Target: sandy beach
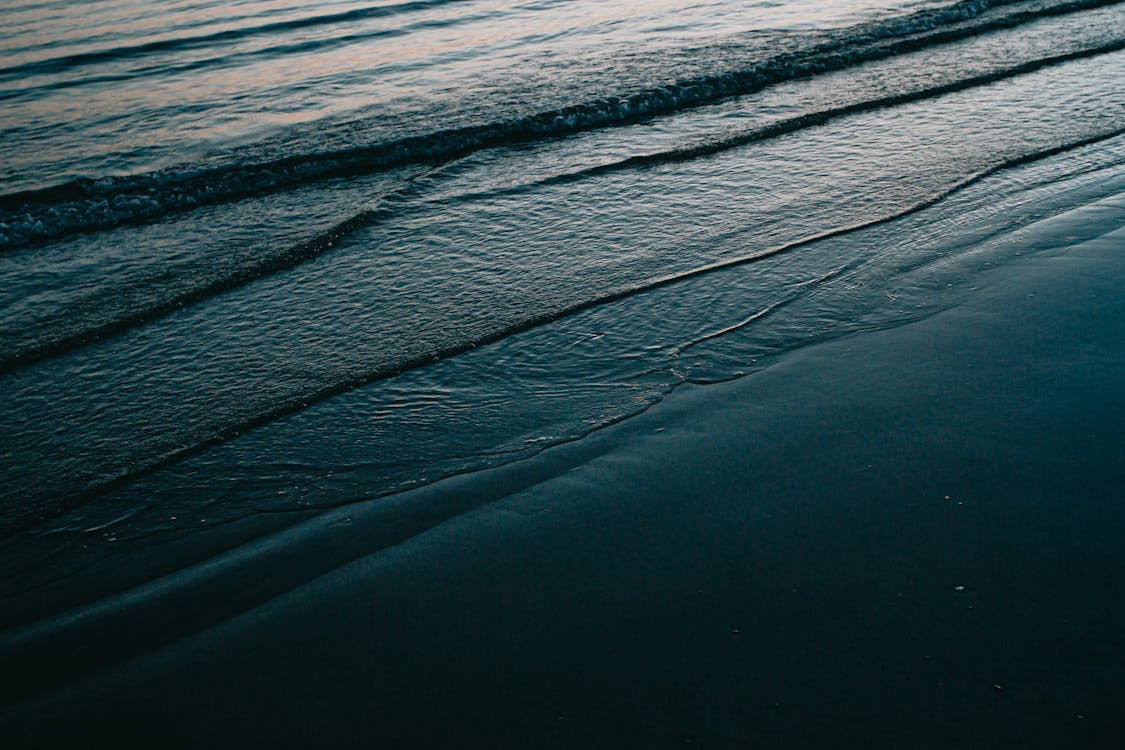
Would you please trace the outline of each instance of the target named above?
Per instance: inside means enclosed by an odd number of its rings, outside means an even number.
[[[417,491],[338,509],[216,556],[210,561],[34,627],[5,630],[1,644],[9,703],[0,716],[6,747],[738,747],[1109,748],[1125,735],[1125,596],[1123,469],[1125,450],[1125,256],[1121,198],[1036,224],[1037,251],[985,272],[953,308],[905,325],[863,332],[796,351],[756,374],[723,384],[685,387],[640,416],[508,466],[454,477]]]

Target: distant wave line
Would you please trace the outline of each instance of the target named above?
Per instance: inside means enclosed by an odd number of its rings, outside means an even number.
[[[413,2],[353,9],[337,13],[271,22],[252,27],[232,29],[194,36],[159,40],[132,45],[72,54],[0,68],[0,76],[22,77],[33,74],[52,73],[101,62],[133,58],[183,49],[191,49],[268,34],[398,15],[450,4],[458,0],[417,0]]]
[[[121,82],[154,76],[166,76],[225,66],[232,66],[243,61],[264,57],[277,57],[319,51],[324,49],[373,40],[400,37],[425,29],[446,27],[483,17],[478,15],[449,19],[422,21],[396,28],[376,29],[315,39],[292,41],[259,48],[180,62],[164,62],[113,73],[107,73],[63,80],[27,87],[0,89],[0,102],[24,100],[43,94],[92,85]]]
[[[1014,11],[1002,17],[943,29],[938,26],[972,19],[999,2],[966,0],[938,11],[922,11],[881,25],[860,27],[857,36],[817,45],[803,52],[787,53],[747,68],[695,78],[629,95],[613,96],[504,121],[439,131],[338,151],[294,155],[263,163],[237,164],[194,170],[184,167],[129,177],[74,180],[57,186],[0,196],[0,250],[44,242],[67,234],[149,222],[172,213],[276,191],[331,178],[354,176],[413,163],[442,162],[488,148],[555,138],[605,127],[622,126],[750,93],[784,81],[820,74],[1052,16],[1119,3],[1123,0],[1074,0],[1034,10]]]

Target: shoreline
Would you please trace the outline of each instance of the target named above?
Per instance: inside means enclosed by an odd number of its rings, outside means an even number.
[[[16,747],[50,747],[77,742],[203,746],[435,746],[487,744],[504,747],[757,746],[1082,747],[1107,746],[1125,731],[1116,709],[1125,701],[1125,569],[1121,455],[1125,455],[1125,335],[1123,229],[1069,247],[1042,251],[980,274],[976,290],[952,309],[894,328],[865,332],[802,349],[759,373],[724,384],[686,387],[647,412],[517,464],[448,479],[411,493],[326,513],[179,575],[201,577],[170,600],[165,578],[132,592],[134,610],[110,600],[104,621],[87,606],[59,634],[44,631],[33,645],[2,643],[3,661],[42,670],[44,692],[0,710],[0,725]],[[72,663],[92,650],[103,658],[83,671]]]

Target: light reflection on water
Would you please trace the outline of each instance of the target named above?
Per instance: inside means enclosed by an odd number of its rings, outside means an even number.
[[[643,58],[670,44],[752,32],[835,27],[860,20],[889,5],[887,0],[852,3],[629,2],[607,3],[586,0],[572,3],[443,2],[395,4],[260,2],[205,4],[68,3],[0,8],[0,27],[9,31],[0,53],[0,85],[0,94],[15,98],[0,110],[0,155],[8,190],[66,176],[116,174],[166,165],[193,153],[291,125],[372,107],[401,111],[405,100],[436,98],[466,87],[493,89],[501,99],[505,90],[551,88],[562,77],[606,72],[622,78],[652,65]],[[19,70],[23,66],[90,54],[110,55],[50,68]],[[337,15],[340,20],[304,26],[299,22]],[[535,83],[537,70],[553,70],[553,79]]]

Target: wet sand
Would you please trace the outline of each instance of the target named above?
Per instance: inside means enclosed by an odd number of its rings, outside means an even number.
[[[1092,240],[1037,253],[983,274],[965,302],[925,320],[810,347],[753,376],[720,385],[687,388],[640,416],[517,464],[443,481],[417,492],[333,511],[187,571],[34,631],[7,631],[0,642],[10,704],[0,715],[6,747],[758,747],[1111,748],[1125,735],[1125,463],[1125,231]]]

